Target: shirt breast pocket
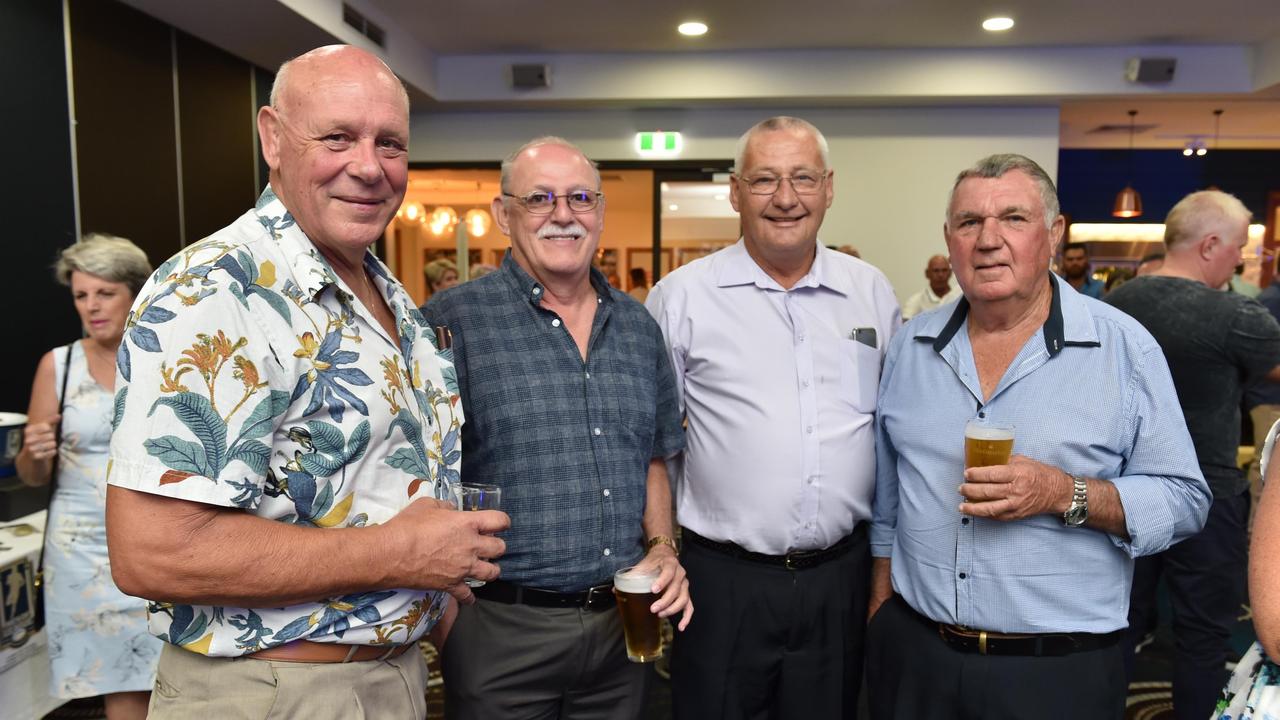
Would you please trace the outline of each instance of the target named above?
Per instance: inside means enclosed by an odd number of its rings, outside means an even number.
[[[881,367],[881,357],[879,349],[853,339],[847,339],[840,342],[840,365],[841,369],[840,388],[841,396],[859,412],[868,413],[874,412],[875,408]]]

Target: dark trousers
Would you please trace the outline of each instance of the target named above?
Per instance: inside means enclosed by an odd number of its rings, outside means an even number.
[[[647,680],[647,666],[627,660],[619,612],[613,607],[595,611],[569,608],[542,608],[480,600],[473,605],[461,607],[441,655],[446,698],[445,717],[451,720],[636,720],[642,714]]]
[[[1203,531],[1158,554],[1138,559],[1135,568],[1130,607],[1127,664],[1132,673],[1133,646],[1155,625],[1156,587],[1162,574],[1170,593],[1175,654],[1173,685],[1174,715],[1179,720],[1204,720],[1212,711],[1227,678],[1225,663],[1233,658],[1229,645],[1231,630],[1241,612],[1246,568],[1246,531],[1249,497],[1247,492],[1233,497],[1214,498]]]
[[[1105,648],[1062,656],[1044,657],[981,655],[955,651],[940,638],[936,625],[917,615],[900,596],[895,595],[875,614],[867,629],[867,682],[872,720],[1118,720],[1123,717],[1126,689],[1123,673],[1122,642]]]
[[[870,561],[865,531],[856,533],[848,552],[815,567],[795,571],[738,558],[686,541],[680,558],[687,572],[696,615],[685,632],[676,634],[671,667],[673,714],[677,720],[769,720],[855,718],[861,676]]]

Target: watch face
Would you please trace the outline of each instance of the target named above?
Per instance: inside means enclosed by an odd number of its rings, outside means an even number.
[[[1073,527],[1083,525],[1087,518],[1087,506],[1082,504],[1071,507],[1064,515],[1064,523],[1069,526]]]

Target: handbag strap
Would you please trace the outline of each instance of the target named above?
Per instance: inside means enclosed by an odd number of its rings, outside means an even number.
[[[62,415],[65,408],[66,391],[71,368],[71,360],[74,342],[67,346],[64,363],[63,374],[58,399],[58,413],[59,419],[55,429],[55,446],[57,450],[52,459],[46,508],[46,516],[43,529],[41,548],[37,566],[37,586],[43,583],[43,576],[44,559],[51,518],[51,505],[56,490],[58,463],[61,448],[62,424]]]

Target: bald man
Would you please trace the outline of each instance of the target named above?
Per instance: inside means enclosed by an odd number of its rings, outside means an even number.
[[[433,346],[434,335],[402,287],[369,251],[399,208],[407,186],[408,100],[403,86],[381,60],[357,47],[333,46],[312,51],[283,65],[257,124],[271,180],[253,210],[164,263],[138,294],[118,360],[117,399],[107,502],[107,526],[113,578],[124,592],[149,599],[150,630],[165,641],[149,718],[425,717],[426,669],[415,642],[428,633],[441,645],[459,601],[475,600],[463,578],[496,579],[504,542],[491,535],[508,527],[507,517],[498,511],[456,512],[452,500],[459,475],[461,411],[451,365]]]
[[[908,320],[918,314],[956,300],[962,295],[959,288],[951,288],[949,284],[952,274],[949,260],[945,255],[937,254],[928,259],[924,275],[928,282],[926,287],[906,300],[902,308],[903,321]]]

